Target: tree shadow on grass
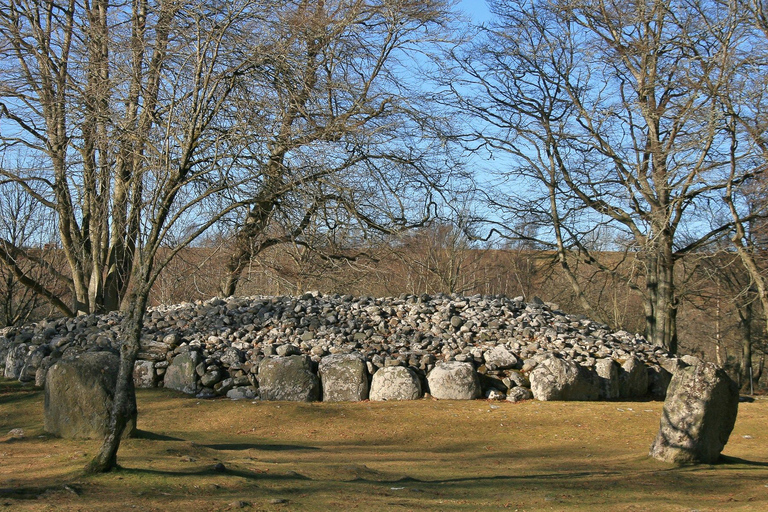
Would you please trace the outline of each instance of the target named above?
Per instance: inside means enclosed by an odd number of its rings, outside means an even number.
[[[134,439],[139,439],[157,441],[186,441],[183,439],[174,437],[143,430],[137,429],[134,433],[132,437]]]
[[[320,450],[320,448],[312,446],[281,444],[268,444],[246,443],[221,443],[219,444],[199,444],[198,446],[216,450],[229,451],[254,450],[269,451],[292,451],[315,450]]]
[[[53,479],[45,479],[45,485],[30,485],[14,487],[0,487],[0,499],[33,500],[41,499],[48,495],[59,493],[70,494],[74,496],[80,496],[83,491],[83,486],[80,479],[83,475],[79,472],[73,472],[66,475],[62,475]]]
[[[294,480],[309,481],[313,479],[297,472],[291,471],[282,474],[263,471],[254,471],[236,468],[216,469],[215,466],[184,470],[165,470],[142,468],[131,468],[120,466],[117,471],[141,475],[154,475],[168,477],[185,477],[189,476],[200,477],[232,476],[250,480],[290,481]]]
[[[736,457],[721,455],[718,461],[714,464],[715,466],[726,467],[730,465],[739,465],[748,466],[756,468],[764,468],[768,467],[768,462],[752,461]]]

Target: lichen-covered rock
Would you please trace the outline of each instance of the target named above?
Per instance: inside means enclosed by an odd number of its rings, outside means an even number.
[[[323,401],[333,402],[344,401],[356,401],[367,400],[369,393],[369,385],[367,368],[365,360],[361,354],[357,353],[350,354],[339,354],[323,357],[319,364],[319,375],[321,380],[323,393]]]
[[[515,368],[518,364],[518,358],[503,345],[498,345],[485,352],[483,356],[487,366],[490,367],[501,370]]]
[[[61,359],[49,369],[45,381],[44,404],[44,429],[51,434],[65,438],[77,438],[100,439],[107,435],[118,371],[119,357],[109,352],[86,352],[73,359]],[[136,415],[136,405],[135,396],[131,388],[129,398],[131,419],[124,432],[124,437],[131,435],[135,431]]]
[[[650,449],[650,456],[663,461],[674,463],[713,463],[717,461],[723,448],[727,442],[736,420],[739,399],[738,386],[731,380],[723,369],[712,363],[699,362],[685,368],[679,368],[672,377],[664,404],[659,431]]]
[[[187,351],[176,355],[164,374],[164,387],[168,389],[173,389],[188,394],[197,394],[197,376],[195,368],[199,362],[199,356],[197,351]]]
[[[516,386],[509,390],[506,396],[506,400],[510,402],[516,402],[533,399],[533,394],[530,389],[524,387]]]
[[[471,363],[452,361],[450,362],[438,362],[435,367],[427,376],[427,380],[431,396],[438,399],[457,400],[469,400],[479,398],[482,391],[477,373]]]
[[[647,367],[642,361],[635,357],[631,357],[622,364],[619,376],[619,390],[621,398],[639,398],[647,396],[649,388],[649,383]]]
[[[420,380],[414,371],[409,368],[401,366],[390,366],[378,370],[373,376],[370,392],[370,400],[375,401],[386,401],[413,400],[421,398],[423,394]]]
[[[18,380],[22,382],[31,382],[36,380],[37,369],[41,366],[43,359],[49,354],[50,350],[49,345],[38,345],[40,346],[30,348],[27,354],[24,358],[24,363],[19,373]]]
[[[258,377],[260,398],[264,400],[283,401],[295,401],[306,402],[317,401],[320,397],[320,386],[319,379],[312,370],[312,362],[308,355],[293,355],[282,357],[266,357],[259,365]]]
[[[11,379],[18,379],[21,373],[25,363],[25,359],[29,351],[26,343],[19,344],[10,346],[6,356],[4,370],[4,377]]]
[[[619,377],[619,366],[613,359],[607,358],[596,360],[595,369],[598,378],[599,388],[599,397],[602,399],[614,399],[619,398],[620,394]]]
[[[255,399],[257,392],[255,388],[251,386],[237,386],[227,391],[226,397],[234,400]]]
[[[157,373],[152,361],[141,360],[135,362],[133,376],[134,384],[136,388],[149,388],[156,387],[157,381]]]
[[[565,400],[574,400],[578,401],[597,400],[599,396],[599,388],[596,377],[591,376],[587,369],[570,360],[564,359],[554,356],[549,356],[542,359],[530,374],[531,390],[535,398],[542,401]]]

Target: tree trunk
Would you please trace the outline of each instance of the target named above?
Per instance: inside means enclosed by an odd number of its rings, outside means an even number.
[[[645,310],[646,318],[646,337],[653,345],[665,348],[672,354],[676,354],[678,349],[677,332],[676,328],[677,300],[675,296],[674,267],[675,263],[672,251],[671,237],[666,242],[651,250],[647,257]]]
[[[739,316],[739,328],[741,335],[741,354],[740,377],[739,382],[741,390],[749,391],[750,385],[750,372],[753,364],[752,341],[752,328],[753,308],[752,303],[748,303],[741,307],[737,307],[737,311]]]
[[[124,430],[131,417],[130,400],[134,366],[139,351],[142,327],[148,296],[148,292],[141,290],[132,298],[130,308],[124,321],[121,336],[120,361],[113,406],[110,417],[109,432],[105,438],[98,453],[86,467],[86,473],[97,473],[107,472],[117,467],[117,453]]]

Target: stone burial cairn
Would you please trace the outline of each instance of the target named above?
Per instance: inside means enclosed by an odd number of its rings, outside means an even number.
[[[308,293],[298,297],[235,297],[153,308],[148,312],[134,377],[136,387],[166,387],[203,398],[221,396],[246,399],[315,401],[398,400],[418,399],[427,393],[438,399],[489,399],[590,400],[644,397],[664,398],[672,373],[687,363],[648,343],[641,336],[619,331],[577,315],[568,315],[537,299],[525,304],[522,297],[512,299],[493,296],[404,295],[397,298],[371,298]],[[75,359],[84,352],[117,352],[122,313],[113,313],[43,321],[34,325],[0,329],[0,367],[7,377],[44,386],[47,372],[57,361]]]
[[[589,400],[646,397],[666,398],[658,434],[649,455],[672,463],[715,462],[727,441],[738,413],[738,389],[721,368],[687,356],[678,359],[649,344],[640,336],[621,331],[611,332],[606,326],[575,315],[567,315],[537,299],[527,304],[520,298],[430,295],[379,298],[307,294],[300,297],[257,297],[220,299],[155,308],[149,311],[134,372],[134,384],[139,387],[161,386],[204,398],[223,396],[236,399],[307,401],[414,400],[428,393],[436,399],[490,399]],[[102,438],[107,429],[117,373],[121,312],[112,313],[44,321],[25,327],[0,329],[0,365],[5,377],[45,386],[45,430],[61,437]],[[132,416],[125,435],[135,430],[135,395]]]

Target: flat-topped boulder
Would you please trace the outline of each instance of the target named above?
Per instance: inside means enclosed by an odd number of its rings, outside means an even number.
[[[260,396],[262,400],[285,401],[297,401],[304,402],[317,401],[320,397],[320,380],[312,370],[312,362],[308,356],[300,355],[292,355],[290,356],[278,356],[265,358],[260,364],[258,377]]]
[[[109,352],[86,352],[73,359],[62,359],[49,368],[45,381],[44,406],[44,430],[59,437],[71,438],[102,439],[108,432],[109,421],[113,403],[118,371],[119,357]],[[137,410],[135,396],[132,389],[130,395],[131,419],[124,432],[124,437],[130,436],[135,430]]]
[[[326,356],[321,359],[318,372],[321,380],[323,401],[333,402],[348,401],[359,401],[368,399],[369,391],[369,378],[366,363],[364,357],[358,353],[340,354]]]

